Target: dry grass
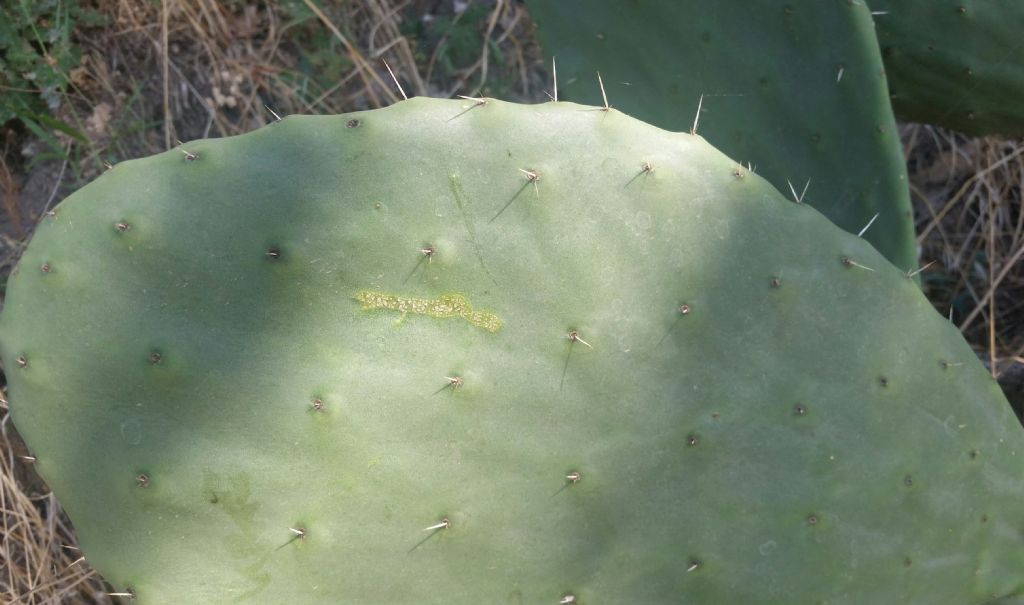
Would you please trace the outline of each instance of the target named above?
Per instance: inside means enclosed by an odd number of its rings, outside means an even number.
[[[86,564],[77,548],[73,531],[57,500],[33,471],[29,454],[13,430],[5,407],[0,423],[0,512],[3,516],[0,529],[0,599],[7,604],[102,604],[111,602],[105,587],[95,571]]]
[[[912,125],[903,128],[912,191],[918,218],[917,227],[922,263],[935,263],[922,272],[926,295],[941,312],[950,316],[990,370],[1000,380],[1021,417],[1020,396],[1024,382],[1024,261],[1024,212],[1021,207],[1024,188],[1024,141],[995,138],[972,138],[922,125]]]
[[[0,188],[7,217],[15,226],[0,237],[0,275],[7,275],[25,241],[22,225],[30,226],[55,198],[91,179],[111,163],[168,149],[179,140],[237,134],[265,125],[280,113],[333,113],[384,106],[397,100],[400,94],[384,64],[385,59],[408,96],[492,95],[514,100],[541,101],[546,75],[524,8],[513,0],[489,0],[472,3],[483,10],[456,13],[442,0],[367,0],[313,3],[309,0],[250,4],[209,0],[96,0],[92,3],[111,19],[108,26],[81,38],[85,53],[80,68],[69,74],[72,85],[60,117],[88,136],[87,144],[61,136],[67,152],[60,170],[35,201],[19,194],[17,155],[11,148],[0,149]],[[948,312],[1013,397],[1024,381],[1024,253],[1024,214],[1020,205],[1024,183],[1024,142],[991,138],[971,139],[924,126],[908,125],[903,128],[924,263],[936,261],[921,273],[926,292],[943,314]],[[21,605],[111,603],[110,590],[77,552],[72,529],[55,498],[33,471],[29,454],[11,426],[4,401],[0,406],[0,602]],[[463,61],[454,50],[469,31],[479,36],[479,50]]]
[[[107,0],[100,4],[113,21],[111,29],[86,41],[82,71],[76,72],[73,109],[80,109],[67,121],[85,125],[93,141],[94,156],[113,151],[117,160],[169,149],[176,141],[249,132],[273,120],[273,114],[334,113],[385,106],[399,100],[399,92],[385,66],[386,60],[409,95],[450,96],[455,93],[476,94],[493,80],[492,46],[504,49],[501,70],[517,77],[520,96],[533,97],[529,67],[536,52],[519,42],[528,23],[522,6],[508,0],[484,3],[492,6],[486,23],[467,24],[482,35],[478,61],[443,74],[434,68],[447,49],[444,37],[431,48],[416,45],[400,31],[410,15],[434,15],[435,2],[372,0],[327,3],[323,10],[310,0],[253,4],[207,0],[168,0],[157,5],[136,0]],[[464,13],[453,16],[456,23]]]

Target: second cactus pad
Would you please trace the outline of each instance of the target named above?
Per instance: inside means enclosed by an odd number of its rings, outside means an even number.
[[[1024,588],[1022,432],[999,390],[952,325],[933,311],[912,281],[862,240],[842,231],[807,205],[798,205],[697,136],[665,132],[614,111],[557,102],[537,106],[414,99],[386,109],[333,117],[294,116],[242,137],[191,142],[159,156],[120,164],[64,202],[40,227],[11,281],[0,325],[0,344],[14,420],[74,522],[87,560],[138,605],[205,603],[379,604],[870,603],[977,604]]]
[[[1020,136],[1024,133],[1024,45],[1020,37],[1024,19],[1024,3],[1015,0],[870,0],[871,9],[875,11],[879,39],[889,79],[893,106],[902,119],[933,123],[975,135],[996,134]]]
[[[695,123],[701,135],[733,158],[751,167],[787,196],[802,198],[847,231],[857,233],[870,224],[864,236],[893,263],[908,270],[916,266],[917,253],[905,165],[870,12],[863,2],[844,0],[759,0],[754,2],[691,0],[634,0],[622,3],[575,0],[529,0],[528,5],[546,49],[557,61],[559,94],[570,100],[598,104],[603,100],[594,71],[601,71],[609,103],[632,115],[671,130],[689,130]]]

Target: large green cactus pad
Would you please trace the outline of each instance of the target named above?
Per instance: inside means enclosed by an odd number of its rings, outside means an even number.
[[[857,233],[879,215],[864,236],[895,264],[908,270],[916,264],[916,243],[904,161],[871,18],[864,3],[845,0],[760,0],[756,2],[710,2],[706,0],[634,0],[624,3],[577,0],[530,0],[528,4],[546,51],[556,58],[559,96],[598,105],[603,100],[594,71],[601,71],[609,103],[632,115],[671,130],[690,130],[700,104],[698,131],[713,144],[740,162],[748,163],[787,196],[794,192],[849,232]]]
[[[1024,588],[1023,433],[995,384],[953,326],[933,311],[914,283],[864,241],[838,229],[811,207],[786,200],[764,181],[693,135],[668,133],[618,113],[561,102],[532,106],[414,99],[386,109],[335,117],[294,116],[242,137],[192,142],[159,156],[120,164],[63,203],[39,228],[11,281],[0,325],[0,344],[14,420],[78,529],[87,560],[140,605],[199,603],[349,604],[880,603],[979,604]]]
[[[1019,0],[870,0],[871,7],[876,13],[878,36],[889,80],[893,107],[902,119],[938,124],[974,135],[993,134],[1024,135],[1024,42],[1020,36],[1024,24],[1024,3]]]

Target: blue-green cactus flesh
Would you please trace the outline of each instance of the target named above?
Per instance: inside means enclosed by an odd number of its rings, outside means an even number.
[[[138,605],[210,603],[269,604],[826,604],[911,603],[977,605],[1024,589],[1023,433],[999,390],[953,325],[936,313],[902,269],[892,266],[864,240],[842,231],[809,206],[795,203],[697,136],[665,132],[612,110],[556,102],[539,105],[414,99],[385,109],[339,116],[293,116],[242,137],[191,142],[154,157],[121,163],[65,201],[41,224],[11,280],[0,324],[0,344],[14,420],[77,529],[87,561]]]

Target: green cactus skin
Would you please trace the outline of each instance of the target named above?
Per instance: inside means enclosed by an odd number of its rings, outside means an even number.
[[[610,104],[625,112],[669,130],[690,130],[700,103],[699,133],[731,157],[752,167],[790,198],[790,182],[799,196],[810,181],[804,199],[845,230],[858,234],[876,214],[880,215],[864,236],[894,264],[908,270],[916,265],[917,254],[906,170],[870,13],[864,3],[845,0],[760,0],[756,2],[710,2],[706,0],[633,0],[623,3],[576,0],[531,0],[527,3],[546,52],[556,58],[559,95],[567,100],[598,104],[603,102],[594,71],[600,71]]]
[[[1018,136],[1024,133],[1024,46],[1021,42],[1021,31],[1024,26],[1024,3],[1015,0],[870,0],[870,6],[877,14],[875,18],[894,108],[901,119],[937,124],[973,135],[998,134]]]
[[[516,603],[977,604],[1024,589],[1024,435],[1000,391],[952,325],[933,311],[914,283],[864,241],[837,228],[811,207],[796,204],[697,136],[665,132],[619,113],[561,102],[532,106],[415,99],[384,109],[341,116],[293,116],[242,137],[191,142],[164,154],[120,164],[64,202],[40,225],[11,280],[0,324],[0,344],[14,420],[75,524],[88,561],[139,605],[198,603],[444,604]]]

